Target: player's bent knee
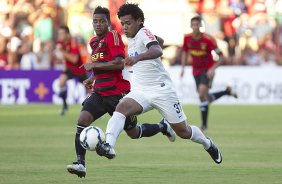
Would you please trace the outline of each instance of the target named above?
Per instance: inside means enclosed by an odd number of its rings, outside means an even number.
[[[126,130],[127,135],[132,139],[138,139],[139,137],[139,133],[138,129],[134,129],[130,130]]]
[[[171,124],[172,127],[177,135],[181,138],[185,139],[189,139],[191,136],[191,132],[187,125],[185,121],[180,123],[175,124]]]
[[[184,130],[177,132],[176,133],[180,138],[185,139],[189,139],[191,137],[189,133],[186,131],[182,131]]]
[[[92,123],[93,119],[93,117],[89,112],[83,111],[80,113],[80,115],[78,119],[78,124],[88,126]]]

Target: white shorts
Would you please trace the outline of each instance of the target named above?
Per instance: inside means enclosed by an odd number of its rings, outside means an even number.
[[[157,109],[163,117],[165,119],[170,123],[179,123],[185,120],[186,120],[186,116],[183,110],[176,93],[174,89],[168,86],[165,86],[161,87],[160,85],[159,89],[149,90],[134,90],[127,94],[124,98],[129,98],[133,99],[140,104],[143,108],[143,113],[153,109]]]

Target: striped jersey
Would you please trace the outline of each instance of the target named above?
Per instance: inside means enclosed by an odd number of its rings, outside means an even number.
[[[91,57],[91,62],[113,62],[114,58],[119,56],[124,58],[125,53],[124,50],[124,43],[123,43],[120,35],[115,31],[109,31],[103,38],[99,39],[96,36],[92,38],[90,42],[90,46],[92,50]],[[122,70],[108,70],[92,69],[95,77],[95,82],[93,86],[95,92],[96,92],[103,96],[106,96],[122,94],[130,90],[130,83],[124,79],[122,74]]]
[[[192,63],[193,75],[197,76],[201,74],[203,72],[205,72],[214,65],[215,61],[213,59],[212,54],[212,50],[214,50],[218,52],[216,53],[222,54],[219,50],[217,46],[216,41],[210,36],[204,33],[203,32],[201,36],[198,40],[194,39],[192,34],[188,34],[184,36],[184,40],[183,44],[182,49],[187,52],[192,56]]]

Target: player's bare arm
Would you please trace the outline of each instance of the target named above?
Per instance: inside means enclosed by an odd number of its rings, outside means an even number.
[[[162,49],[164,45],[164,41],[163,38],[159,37],[160,36],[155,35],[155,37],[159,43],[159,44]]]
[[[188,55],[186,51],[183,51],[181,55],[181,61],[182,69],[180,75],[181,79],[184,75],[185,71],[185,67]]]
[[[209,78],[213,78],[215,74],[215,69],[219,66],[221,65],[225,58],[224,57],[221,51],[219,51],[221,50],[217,48],[214,50],[215,52],[219,57],[219,58],[214,64],[207,72],[208,79]]]
[[[95,80],[95,78],[93,74],[93,72],[90,77],[83,81],[84,86],[88,89],[92,89],[92,86]]]
[[[135,64],[140,61],[146,60],[155,59],[162,56],[163,53],[161,48],[160,45],[154,45],[150,46],[148,50],[144,53],[142,53],[138,55],[133,57],[129,57],[124,60],[125,65],[130,66],[134,65]]]
[[[94,67],[95,69],[108,70],[119,70],[123,69],[124,65],[122,60],[124,59],[121,57],[116,57],[115,59],[110,62],[100,62],[86,63],[80,66],[80,68],[84,67],[86,69],[84,70],[91,71]]]

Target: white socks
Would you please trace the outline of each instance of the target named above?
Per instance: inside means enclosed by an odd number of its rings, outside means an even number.
[[[124,115],[118,112],[114,112],[112,117],[110,119],[107,125],[106,134],[106,142],[109,143],[110,146],[114,147],[116,140],[121,132],[123,130],[126,118]]]
[[[192,130],[192,135],[190,139],[194,142],[198,143],[203,145],[204,149],[208,150],[206,149],[210,148],[211,144],[210,140],[206,138],[206,137],[198,127],[192,125],[190,126]]]

